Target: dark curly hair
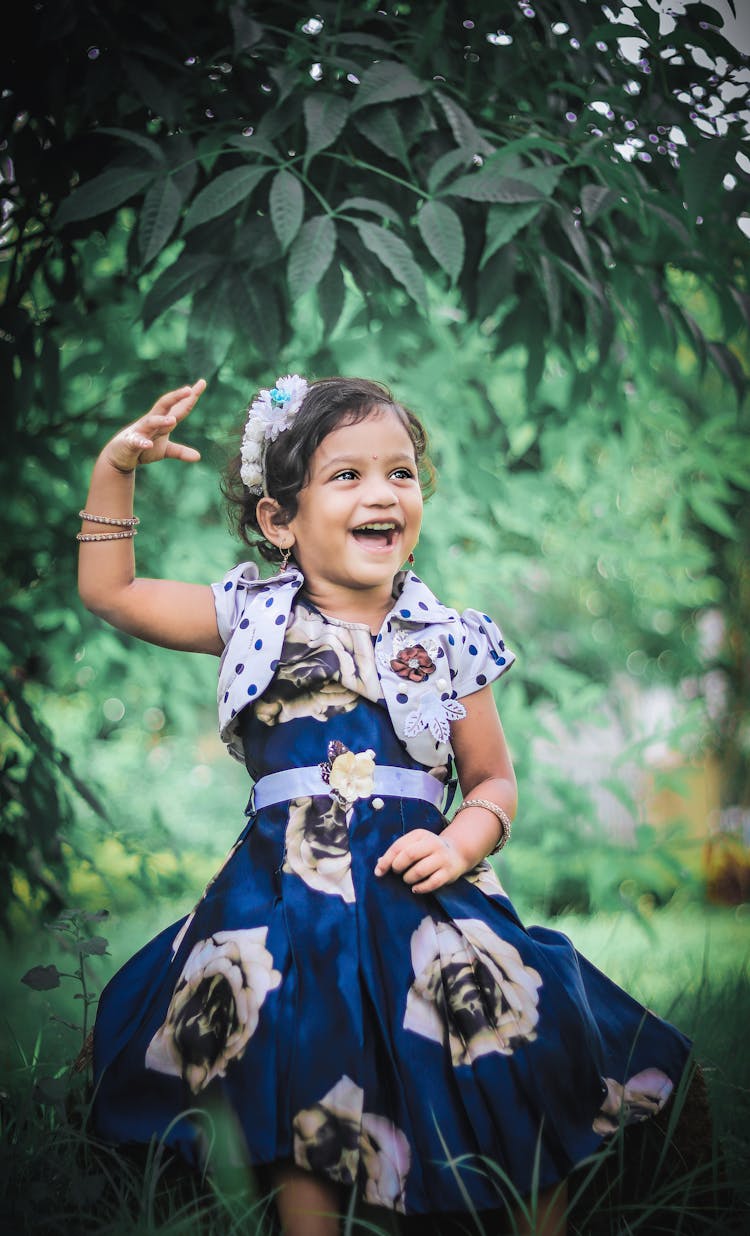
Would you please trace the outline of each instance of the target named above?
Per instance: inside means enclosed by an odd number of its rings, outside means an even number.
[[[311,382],[302,404],[290,427],[267,445],[264,461],[266,491],[280,506],[276,521],[281,524],[293,519],[297,511],[297,497],[308,481],[310,461],[319,444],[340,425],[358,423],[376,411],[391,410],[407,429],[413,443],[419,478],[423,493],[428,497],[434,486],[434,472],[428,457],[426,432],[416,415],[395,400],[388,388],[377,382],[357,378],[329,377]],[[250,492],[241,479],[241,456],[239,452],[228,462],[222,481],[222,491],[227,501],[231,527],[245,543],[256,548],[264,559],[272,562],[278,560],[279,550],[265,539],[257,522],[256,511],[260,496]]]

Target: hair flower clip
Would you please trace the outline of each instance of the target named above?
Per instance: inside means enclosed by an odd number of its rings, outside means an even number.
[[[276,439],[279,434],[290,427],[303,402],[308,390],[308,385],[305,379],[296,374],[279,378],[273,388],[261,390],[249,409],[241,447],[241,464],[240,475],[243,482],[253,493],[262,494],[264,490],[264,456],[267,443]]]

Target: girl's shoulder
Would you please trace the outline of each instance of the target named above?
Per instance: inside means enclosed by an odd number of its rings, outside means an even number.
[[[414,572],[405,572],[397,600],[384,633],[385,648],[380,651],[378,660],[399,675],[416,655],[423,667],[423,679],[435,675],[433,686],[439,688],[443,697],[457,698],[474,692],[493,681],[508,669],[516,657],[507,647],[501,629],[489,615],[470,607],[460,612],[440,601]]]
[[[303,577],[298,570],[291,568],[267,578],[260,577],[257,565],[253,562],[248,561],[239,564],[226,573],[221,580],[211,585],[215,601],[218,629],[223,642],[227,645],[235,631],[248,627],[251,621],[262,622],[264,626],[285,626],[296,595],[303,583]]]

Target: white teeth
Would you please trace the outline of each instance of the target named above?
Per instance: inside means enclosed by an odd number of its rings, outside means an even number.
[[[358,526],[354,531],[372,530],[373,531],[395,531],[396,525],[392,523],[369,523],[369,524]]]

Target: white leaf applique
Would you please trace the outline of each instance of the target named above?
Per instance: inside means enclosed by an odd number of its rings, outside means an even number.
[[[424,729],[429,729],[436,741],[446,744],[449,740],[451,721],[466,717],[466,709],[458,700],[449,698],[443,700],[436,690],[430,689],[423,693],[415,710],[409,714],[405,721],[404,732],[407,737],[414,737]]]

